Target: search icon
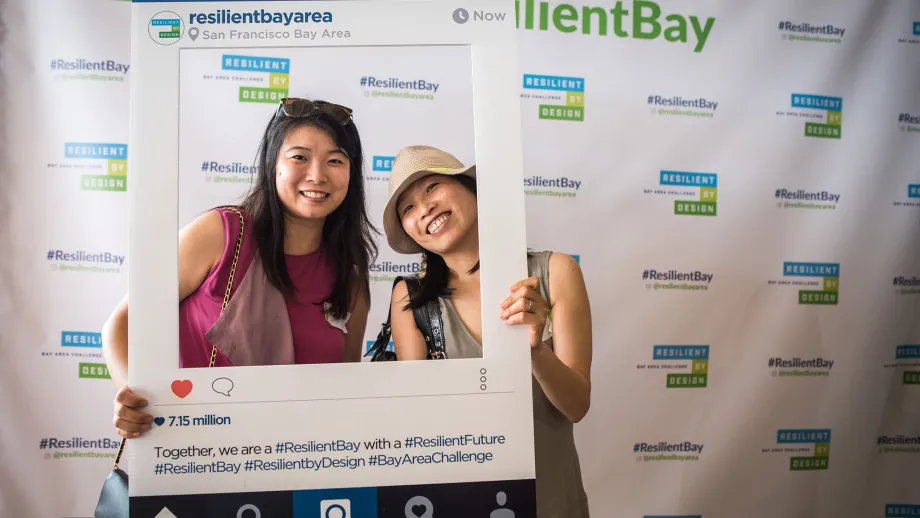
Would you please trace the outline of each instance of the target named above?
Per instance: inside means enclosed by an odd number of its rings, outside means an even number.
[[[230,391],[232,391],[234,387],[234,383],[228,378],[222,377],[215,379],[212,383],[212,390],[217,393],[229,397],[230,395]]]
[[[252,504],[247,504],[240,507],[236,515],[236,518],[249,518],[244,516],[244,512],[248,510],[253,512],[253,518],[261,518],[261,513],[258,507]]]

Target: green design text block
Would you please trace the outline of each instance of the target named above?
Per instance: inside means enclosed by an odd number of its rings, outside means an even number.
[[[799,303],[805,305],[838,305],[838,292],[817,291],[803,290],[799,292]]]
[[[122,192],[126,192],[126,177],[105,175],[83,175],[81,179],[81,186],[82,190],[91,191]]]
[[[179,38],[181,34],[177,31],[162,31],[160,32],[159,33],[159,37],[162,38]]]
[[[80,363],[78,367],[78,372],[79,378],[94,379],[111,379],[107,366],[105,364],[89,363]]]
[[[717,216],[717,207],[715,202],[690,201],[686,200],[674,200],[674,214],[679,215],[706,216]]]
[[[708,381],[708,374],[691,374],[675,373],[673,374],[667,374],[667,379],[666,388],[706,388]]]
[[[841,126],[837,125],[824,124],[816,123],[806,122],[805,127],[805,136],[810,137],[818,138],[837,139],[841,139]]]
[[[242,86],[239,91],[239,102],[267,103],[276,104],[283,98],[288,96],[288,89],[278,89],[254,87],[248,87]]]
[[[826,470],[828,469],[829,459],[828,457],[792,457],[790,460],[790,471],[805,471]]]
[[[583,107],[573,106],[565,106],[539,105],[539,118],[549,120],[572,121],[584,121],[584,111]]]

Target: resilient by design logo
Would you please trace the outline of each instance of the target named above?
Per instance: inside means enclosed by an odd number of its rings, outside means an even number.
[[[779,429],[777,433],[777,446],[763,449],[761,453],[793,453],[789,465],[790,471],[808,471],[827,470],[829,466],[829,458],[831,438],[831,429]]]
[[[585,83],[584,78],[541,75],[523,74],[523,91],[521,95],[521,99],[532,99],[538,101],[538,118],[544,120],[584,122]]]
[[[719,103],[714,101],[703,98],[696,98],[686,99],[680,96],[663,96],[655,94],[650,94],[647,100],[647,104],[652,107],[651,110],[652,115],[669,116],[680,116],[712,119],[714,116]]]
[[[792,358],[772,357],[768,359],[768,366],[772,371],[772,377],[828,377],[835,362],[821,357],[807,359],[796,356]]]
[[[691,196],[699,198],[695,200],[679,199],[673,201],[674,215],[689,216],[717,216],[718,182],[718,175],[713,173],[692,172],[663,170],[658,173],[659,183],[657,188],[644,190],[645,194],[671,197],[676,196],[684,197]]]
[[[899,38],[898,42],[902,44],[907,44],[920,45],[920,20],[914,20],[910,22],[909,35],[906,37]]]
[[[913,114],[906,112],[901,112],[898,117],[898,124],[899,122],[901,132],[916,133],[920,133],[920,114]]]
[[[126,192],[127,186],[127,145],[123,144],[79,142],[67,142],[64,146],[64,161],[46,165],[50,169],[57,169],[68,170],[72,169],[90,171],[81,175],[80,182],[82,191],[117,192]]]
[[[73,358],[88,361],[78,363],[77,377],[84,379],[111,379],[106,364],[99,362],[104,360],[101,351],[102,342],[101,333],[65,330],[61,332],[59,346],[49,350],[41,351],[41,357],[50,358]]]
[[[840,268],[839,263],[783,262],[783,279],[767,281],[769,285],[793,285],[813,289],[800,289],[798,299],[800,305],[838,305]]]
[[[916,435],[910,435],[898,434],[896,435],[883,435],[877,437],[877,444],[879,447],[879,454],[915,454],[920,453],[920,434]]]
[[[131,65],[111,60],[88,59],[80,57],[75,59],[53,58],[50,62],[50,68],[58,80],[65,81],[90,81],[113,82],[124,82]]]
[[[43,454],[44,460],[77,459],[114,459],[120,444],[120,440],[106,437],[102,438],[89,439],[77,436],[64,438],[54,437],[42,437],[39,441],[39,449]]]
[[[59,272],[80,272],[103,273],[109,274],[114,273],[120,273],[126,256],[108,252],[88,253],[84,250],[66,251],[59,249],[48,249],[47,254],[47,259],[51,265],[51,270]]]
[[[817,43],[828,43],[841,44],[846,29],[838,27],[831,24],[819,25],[813,25],[808,22],[779,21],[779,30],[784,40]]]
[[[827,191],[810,191],[803,189],[793,189],[777,188],[775,191],[775,196],[777,207],[781,209],[805,209],[828,210],[836,210],[840,199],[841,195]]]
[[[677,290],[700,291],[707,291],[714,276],[714,274],[697,271],[684,272],[673,270],[659,271],[655,269],[645,269],[642,274],[642,278],[646,283],[647,290]]]
[[[908,184],[906,191],[906,200],[897,200],[894,202],[894,206],[901,207],[920,207],[920,184]]]
[[[676,13],[664,13],[658,4],[650,0],[616,1],[613,8],[608,5],[594,6],[586,5],[580,6],[564,3],[551,4],[546,1],[539,1],[539,10],[536,10],[537,0],[515,0],[517,29],[546,31],[553,30],[561,33],[574,34],[608,36],[641,40],[656,40],[662,37],[669,43],[693,45],[693,52],[702,52],[709,37],[715,22],[714,16],[703,19],[696,16],[688,16]]]
[[[441,83],[431,82],[425,79],[403,79],[395,77],[378,77],[365,75],[360,78],[360,85],[364,92],[365,97],[406,99],[413,100],[434,100]]]
[[[902,380],[904,385],[920,385],[920,344],[905,344],[896,346],[894,362],[883,365],[885,369],[894,369],[899,370],[903,369]]]
[[[832,139],[842,139],[842,98],[798,93],[792,93],[791,98],[791,104],[792,110],[784,111],[778,111],[776,115],[809,119],[805,121],[804,137]]]
[[[366,177],[368,181],[372,181],[389,182],[389,173],[391,172],[393,164],[395,160],[395,155],[373,155],[371,162],[371,174]]]
[[[206,182],[217,183],[240,183],[251,184],[258,170],[258,166],[247,165],[241,162],[236,161],[232,162],[222,162],[207,160],[201,162],[201,172],[206,174],[205,178]]]
[[[148,23],[148,34],[153,41],[161,45],[172,45],[179,41],[184,33],[184,25],[180,15],[174,12],[168,11],[163,11],[153,16]]]
[[[394,282],[397,276],[409,274],[417,274],[420,269],[420,262],[393,262],[388,260],[386,261],[373,263],[370,267],[370,282],[386,282],[390,283]]]
[[[710,345],[653,345],[652,358],[655,363],[637,365],[637,369],[659,372],[667,369],[665,388],[704,388],[708,386],[708,373],[710,350]]]
[[[920,504],[885,504],[885,518],[916,518],[920,517]]]
[[[288,96],[290,81],[290,60],[286,58],[226,54],[221,56],[221,72],[217,74],[205,74],[203,79],[210,80],[241,82],[246,84],[240,85],[237,94],[237,100],[242,103],[259,103],[278,104],[280,100]]]
[[[633,453],[638,454],[635,462],[673,461],[696,461],[700,459],[700,456],[704,448],[704,444],[688,441],[676,443],[671,443],[664,441],[660,441],[655,443],[641,442],[635,443]]]

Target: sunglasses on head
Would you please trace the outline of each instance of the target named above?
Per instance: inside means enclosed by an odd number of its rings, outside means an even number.
[[[296,98],[283,98],[280,103],[279,112],[288,117],[307,117],[318,113],[322,113],[331,117],[342,125],[346,125],[351,121],[353,111],[349,108],[340,105],[319,101],[311,101],[306,99]]]

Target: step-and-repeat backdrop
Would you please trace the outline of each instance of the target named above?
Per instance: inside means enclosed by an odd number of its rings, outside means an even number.
[[[608,0],[518,1],[521,48],[520,89],[525,143],[528,245],[565,252],[579,259],[591,295],[594,343],[592,410],[575,429],[592,516],[626,518],[653,516],[777,518],[920,516],[920,157],[920,4],[911,0],[775,2]],[[4,124],[0,128],[0,416],[0,516],[23,517],[90,516],[118,445],[111,421],[114,390],[101,354],[100,327],[126,291],[128,268],[128,100],[131,81],[129,3],[112,0],[8,0],[0,6],[0,75]],[[368,96],[367,117],[390,119],[393,131],[366,131],[367,181],[377,225],[401,116],[464,93],[448,62],[436,67],[408,59],[384,61],[352,75],[380,79],[341,84],[345,96]],[[208,128],[199,112],[197,138],[215,154],[204,163],[181,163],[188,216],[247,188],[259,132],[251,122]],[[372,272],[374,300],[366,340],[373,340],[383,319],[393,276],[414,269],[417,258],[397,255],[384,247]],[[290,96],[311,96],[292,76]],[[352,62],[334,60],[322,66],[351,67]]]

